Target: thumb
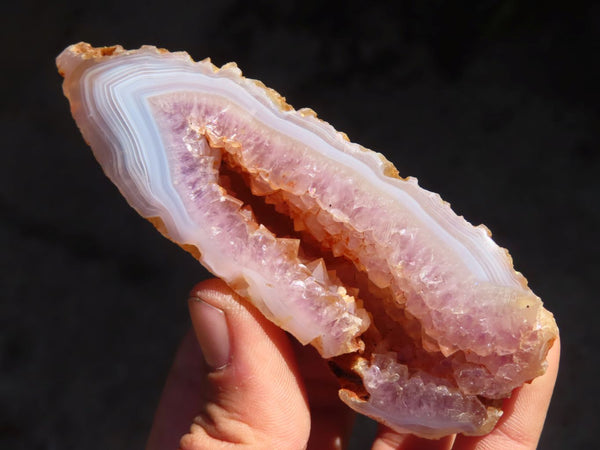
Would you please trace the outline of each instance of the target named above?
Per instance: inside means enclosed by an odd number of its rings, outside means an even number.
[[[180,441],[180,448],[184,450],[233,448],[237,446],[249,448],[302,448],[306,446],[310,432],[310,416],[306,397],[295,361],[294,352],[285,333],[266,319],[244,300],[232,292],[222,281],[214,279],[202,282],[193,289],[189,303],[190,314],[197,341],[200,345],[204,361],[197,373],[198,383],[187,383],[190,387],[189,398],[195,410],[189,430]],[[171,408],[171,414],[178,415],[178,411]],[[162,398],[169,397],[166,391]]]

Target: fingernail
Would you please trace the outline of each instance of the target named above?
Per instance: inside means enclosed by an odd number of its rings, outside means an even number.
[[[225,313],[220,309],[209,304],[197,297],[191,297],[190,301],[193,311],[191,316],[196,335],[206,363],[214,370],[220,370],[224,368],[229,364],[230,356],[230,345],[229,332]]]

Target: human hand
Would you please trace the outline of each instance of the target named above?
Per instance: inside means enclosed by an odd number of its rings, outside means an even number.
[[[337,398],[338,383],[313,347],[303,347],[291,339],[279,328],[267,320],[250,305],[234,293],[221,280],[209,280],[199,284],[193,289],[189,307],[194,330],[185,337],[177,353],[157,410],[147,446],[148,450],[180,449],[184,450],[245,448],[250,449],[342,449],[347,445],[355,414]],[[451,436],[438,440],[428,440],[397,433],[384,426],[380,426],[372,448],[376,450],[445,449],[469,450],[534,449],[539,439],[557,375],[560,347],[557,340],[548,356],[549,367],[545,375],[517,390],[504,404],[504,415],[492,433],[482,437]]]

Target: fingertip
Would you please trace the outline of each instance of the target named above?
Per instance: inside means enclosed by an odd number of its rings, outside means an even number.
[[[459,450],[481,450],[505,448],[520,449],[535,449],[540,438],[548,410],[558,373],[560,354],[560,339],[557,338],[548,353],[547,358],[548,365],[546,373],[514,391],[511,397],[503,403],[503,415],[496,427],[491,433],[485,436],[477,437],[459,436],[456,441],[454,449]]]
[[[218,296],[236,295],[223,280],[216,278],[210,278],[197,283],[191,290],[189,296],[191,298],[200,298],[209,300],[214,298],[218,300]]]

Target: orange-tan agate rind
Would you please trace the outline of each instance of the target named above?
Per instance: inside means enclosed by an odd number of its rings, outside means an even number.
[[[558,333],[554,319],[513,266],[507,251],[495,245],[486,227],[474,227],[456,214],[438,196],[419,187],[415,178],[401,179],[392,164],[379,154],[352,143],[309,109],[294,110],[280,95],[257,81],[244,78],[234,63],[218,68],[207,60],[195,62],[184,52],[173,53],[147,46],[129,52],[118,46],[96,49],[82,42],[66,49],[57,60],[74,118],[104,170],[135,209],[258,308],[264,315],[304,343],[315,345],[341,381],[340,398],[352,408],[400,431],[434,439],[452,433],[475,435],[489,433],[502,413],[499,406],[512,390],[544,373],[546,355]]]

